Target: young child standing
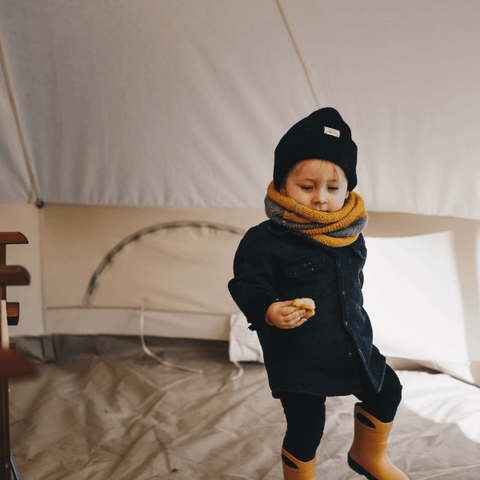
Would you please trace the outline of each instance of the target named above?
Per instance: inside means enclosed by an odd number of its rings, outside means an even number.
[[[363,307],[362,286],[366,250],[362,232],[367,222],[367,215],[362,198],[353,191],[356,185],[357,146],[352,139],[350,128],[334,108],[321,108],[300,121],[287,131],[275,149],[273,182],[268,186],[265,207],[268,220],[249,230],[240,243],[234,259],[234,277],[229,283],[230,293],[259,337],[273,397],[280,399],[286,416],[287,428],[282,447],[282,462],[285,480],[315,480],[315,455],[324,431],[326,397],[354,394],[360,401],[355,407],[355,427],[354,440],[348,455],[348,463],[351,468],[371,480],[409,480],[389,461],[386,451],[387,440],[401,397],[401,382],[373,343],[373,334],[369,318]],[[293,301],[300,298],[312,299],[317,311],[312,317],[303,307],[293,306]]]

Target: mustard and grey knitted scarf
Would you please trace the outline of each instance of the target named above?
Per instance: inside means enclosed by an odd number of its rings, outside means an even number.
[[[367,214],[362,197],[354,192],[351,192],[344,206],[338,212],[324,212],[311,209],[297,202],[293,198],[283,195],[275,189],[272,181],[268,188],[265,200],[265,210],[268,217],[274,222],[287,228],[305,235],[320,243],[332,247],[342,247],[352,244],[364,229],[367,222]]]

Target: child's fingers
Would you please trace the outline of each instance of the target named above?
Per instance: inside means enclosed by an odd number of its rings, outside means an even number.
[[[292,329],[296,328],[300,326],[308,320],[304,317],[303,316],[300,320],[293,322],[286,323],[282,328],[287,329]]]
[[[301,309],[297,309],[289,314],[289,316],[288,316],[290,321],[297,321],[301,318],[306,314],[306,312],[305,310],[300,308]]]
[[[296,328],[300,326],[306,322],[307,320],[307,318],[306,317],[302,317],[293,327],[294,328]]]
[[[304,308],[300,307],[290,306],[284,306],[282,310],[282,313],[286,316],[290,315],[291,317],[292,318],[298,314],[304,315],[306,313]]]
[[[304,316],[306,313],[305,309],[300,308],[295,308],[295,310],[285,317],[284,328],[294,328],[301,325],[301,324],[305,322],[301,320],[305,318]]]
[[[267,311],[265,319],[268,324],[279,328],[288,329],[297,327],[304,323],[304,317],[306,314],[306,310],[301,307],[296,307],[291,305],[292,301],[287,301],[285,302],[276,302],[271,305]]]

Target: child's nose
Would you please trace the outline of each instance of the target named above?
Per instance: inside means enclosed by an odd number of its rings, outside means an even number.
[[[319,204],[323,204],[326,203],[326,192],[322,189],[318,189],[315,196],[315,202]]]

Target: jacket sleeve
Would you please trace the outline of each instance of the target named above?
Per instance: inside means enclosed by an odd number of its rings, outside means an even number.
[[[228,287],[232,297],[251,325],[250,330],[263,330],[268,327],[265,318],[266,312],[271,304],[279,300],[275,292],[275,277],[273,263],[270,257],[266,253],[261,251],[258,246],[253,244],[249,239],[244,237],[240,243],[235,256],[234,263],[234,278],[229,282]]]

